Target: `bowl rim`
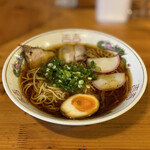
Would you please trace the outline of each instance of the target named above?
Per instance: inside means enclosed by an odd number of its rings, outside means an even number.
[[[39,115],[34,112],[28,108],[24,106],[19,102],[15,100],[13,95],[12,95],[10,90],[7,84],[6,85],[6,80],[7,80],[5,75],[6,73],[8,64],[10,59],[18,49],[19,48],[20,50],[20,47],[18,46],[14,49],[12,51],[9,55],[5,61],[2,71],[2,80],[4,88],[7,94],[12,101],[21,109],[25,112],[36,118],[40,119],[47,122],[52,123],[63,125],[70,125],[75,126],[88,125],[100,123],[110,120],[119,116],[123,114],[132,108],[140,99],[144,93],[147,83],[147,71],[145,65],[143,61],[137,52],[127,44],[121,40],[109,34],[102,32],[94,30],[77,28],[70,28],[66,29],[59,29],[46,32],[42,33],[32,37],[21,43],[21,44],[25,44],[35,39],[48,34],[56,33],[62,31],[66,32],[67,31],[73,31],[71,32],[80,31],[85,31],[89,33],[95,33],[103,35],[118,42],[122,44],[126,47],[131,50],[138,59],[141,64],[143,70],[144,82],[143,84],[140,92],[134,100],[134,101],[127,106],[122,110],[110,116],[106,116],[105,118],[97,118],[82,120],[60,120],[44,117],[46,116]]]

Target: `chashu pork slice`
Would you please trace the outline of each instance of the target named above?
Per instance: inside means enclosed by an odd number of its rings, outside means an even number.
[[[49,58],[54,56],[56,54],[52,51],[45,50],[39,47],[33,47],[26,45],[21,45],[22,48],[25,56],[25,58],[27,62],[28,66],[30,69],[40,67],[42,62],[47,62]]]
[[[76,62],[85,60],[86,50],[85,46],[79,45],[66,45],[62,47],[59,49],[59,59],[64,60],[65,63],[74,63]]]
[[[75,45],[74,49],[75,51],[75,61],[77,62],[78,61],[82,61],[86,59],[86,50],[85,46],[81,45]]]
[[[59,56],[58,54],[59,58],[60,59],[62,60],[66,63],[71,63],[75,62],[75,53],[73,45],[66,45],[62,47],[59,49]]]

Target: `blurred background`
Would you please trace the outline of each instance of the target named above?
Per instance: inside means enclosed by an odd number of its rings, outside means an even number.
[[[75,149],[82,150],[109,149],[113,150],[118,149],[130,150],[128,149],[145,150],[150,150],[150,118],[150,80],[148,80],[147,89],[143,97],[140,101],[130,112],[123,115],[118,119],[115,119],[109,122],[92,126],[76,127],[67,127],[55,125],[40,121],[32,117],[15,106],[7,95],[3,87],[2,78],[2,71],[5,60],[15,47],[16,47],[21,43],[34,36],[41,33],[53,30],[67,28],[82,28],[100,31],[114,36],[120,39],[132,47],[140,56],[144,62],[148,72],[148,78],[150,75],[150,50],[150,0],[0,0],[0,150],[21,149],[32,149],[36,150],[51,149]],[[124,10],[122,15],[122,10]]]
[[[95,22],[96,20],[97,19],[93,20],[95,13],[94,14],[92,10],[90,13],[90,9],[93,10],[96,6],[96,0],[68,0],[71,4],[67,4],[67,0],[0,0],[0,44],[2,44],[17,37],[23,35],[21,34],[29,33],[32,29],[40,27],[46,24],[52,29],[62,28],[77,27],[93,28],[94,30],[94,25],[93,27],[89,27],[88,25],[91,21]],[[150,0],[132,0],[131,11],[130,9],[129,15],[130,13],[130,18],[135,18],[135,19],[140,17],[149,18],[150,16]],[[83,13],[80,11],[87,9],[88,7],[89,13],[89,14],[83,11]],[[48,26],[46,29],[45,27],[43,32],[49,30]],[[88,16],[89,23],[88,21],[84,22],[85,18],[87,18]],[[77,13],[81,14],[80,15],[80,19],[79,20]],[[73,23],[66,23],[68,22],[72,21],[71,22]],[[70,18],[74,18],[75,19],[70,19]],[[65,1],[64,3],[62,2]],[[70,2],[73,1],[75,2]]]

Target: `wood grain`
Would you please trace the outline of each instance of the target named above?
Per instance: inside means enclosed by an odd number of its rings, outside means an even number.
[[[130,110],[121,116],[109,121],[102,123],[94,125],[86,126],[67,126],[57,125],[39,120],[29,115],[18,108],[10,99],[4,91],[2,84],[2,80],[0,76],[0,149],[3,150],[17,149],[36,150],[52,149],[55,150],[64,150],[68,149],[75,150],[93,150],[97,149],[108,150],[150,150],[150,81],[148,81],[147,89],[139,102]],[[5,60],[7,57],[17,45],[31,37],[40,33],[60,28],[83,28],[92,29],[104,32],[115,36],[126,42],[128,44],[135,49],[135,50],[141,57],[146,65],[149,78],[150,72],[150,60],[150,51],[149,53],[150,45],[150,20],[139,18],[141,19],[131,19],[127,24],[113,25],[102,25],[96,22],[95,18],[95,14],[94,10],[89,8],[90,9],[59,9],[55,12],[52,20],[47,21],[44,25],[37,28],[32,29],[31,31],[0,46],[0,75]]]
[[[36,27],[40,26],[51,18],[52,14],[53,5],[53,1],[51,0],[43,0],[45,1],[37,0],[12,0],[0,0],[0,44],[2,44],[2,43],[12,39],[24,33],[28,32],[32,29]]]
[[[84,0],[78,0],[78,7],[81,8],[91,8],[95,7],[95,0],[88,0],[90,1]]]
[[[34,28],[37,27],[41,26],[49,20],[53,19],[53,15],[55,10],[57,9],[54,4],[54,0],[43,0],[45,1],[39,0],[12,0],[0,0],[0,44],[1,44],[10,40],[27,32],[28,32]],[[85,0],[79,0],[78,3],[78,7],[81,8],[85,8],[94,7],[94,0],[87,1]]]

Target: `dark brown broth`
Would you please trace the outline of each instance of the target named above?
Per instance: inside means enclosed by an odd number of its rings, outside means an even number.
[[[124,93],[126,86],[123,86],[118,89],[114,90],[114,94],[110,96],[106,96],[105,99],[104,107],[102,107],[103,103],[101,101],[101,96],[100,96],[102,92],[96,89],[96,91],[91,94],[94,95],[98,98],[100,102],[100,106],[101,106],[97,112],[89,118],[93,118],[101,115],[105,113],[107,113],[111,111],[123,102],[128,95],[129,91],[131,88],[131,78],[130,71],[127,69],[124,69],[124,71],[126,75],[128,78],[128,82],[125,84],[127,84],[129,88],[127,92]],[[30,103],[40,110],[53,115],[60,118],[65,118],[60,111],[52,111],[47,109],[42,105],[36,105],[32,103]],[[26,74],[28,67],[27,69],[27,65],[24,65],[24,69],[23,67],[20,80],[20,85],[21,87],[21,82],[23,81],[22,77]],[[32,89],[31,88],[27,95],[22,91],[23,94],[29,102],[31,102],[30,98],[32,91]],[[55,49],[56,51],[63,45],[57,45],[59,46],[48,48],[47,49],[47,50],[51,49]],[[87,45],[85,46],[88,48],[96,49],[96,47],[95,46]],[[107,95],[111,94],[112,91],[108,91],[104,93]],[[57,104],[60,105],[61,105],[61,103]],[[68,95],[71,96],[71,94]],[[110,53],[112,53],[111,51]],[[123,67],[125,68],[125,66]],[[117,102],[116,100],[117,98]],[[22,90],[22,87],[21,88]]]

